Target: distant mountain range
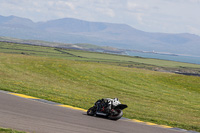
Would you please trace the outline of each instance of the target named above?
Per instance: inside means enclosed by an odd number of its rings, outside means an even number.
[[[13,37],[22,39],[41,40],[53,42],[68,43],[86,43],[93,44],[101,46],[109,46],[118,48],[123,49],[132,49],[144,51],[149,51],[164,52],[169,53],[191,55],[200,56],[200,36],[195,35],[186,33],[177,34],[155,33],[145,32],[134,28],[128,25],[124,24],[107,23],[99,22],[91,22],[77,19],[69,18],[58,19],[45,22],[40,22],[36,23],[26,18],[22,18],[14,16],[10,16],[6,17],[4,16],[0,16],[0,36]]]

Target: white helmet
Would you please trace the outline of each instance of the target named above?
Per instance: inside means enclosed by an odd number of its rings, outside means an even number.
[[[120,104],[121,104],[118,99],[119,98],[114,98],[113,101],[113,105],[116,106]]]

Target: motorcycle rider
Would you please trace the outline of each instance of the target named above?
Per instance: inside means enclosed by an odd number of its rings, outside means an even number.
[[[99,100],[96,102],[97,106],[97,112],[101,112],[100,111],[103,107],[103,112],[105,108],[106,111],[111,110],[113,104],[114,105],[114,107],[116,102],[120,103],[118,99],[119,98],[112,98],[114,99],[108,98],[104,98],[100,100]]]
[[[96,101],[94,106],[89,108],[87,111],[87,115],[92,116],[104,116],[112,120],[116,120],[120,119],[123,115],[123,114],[122,110],[128,107],[126,104],[121,104],[118,99],[119,98],[110,99],[112,98],[104,98],[102,99],[101,99],[97,101]]]

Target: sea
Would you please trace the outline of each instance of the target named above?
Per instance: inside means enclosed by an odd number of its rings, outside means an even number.
[[[130,56],[137,56],[147,58],[152,58],[166,60],[181,62],[196,64],[199,64],[200,66],[200,56],[198,57],[199,56],[194,56],[178,55],[168,54],[164,54],[149,52],[144,52],[130,51],[126,51],[126,54]]]

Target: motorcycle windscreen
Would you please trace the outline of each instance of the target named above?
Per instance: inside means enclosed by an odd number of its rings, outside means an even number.
[[[124,104],[120,104],[118,105],[113,109],[121,109],[122,110],[128,107],[128,106]]]

